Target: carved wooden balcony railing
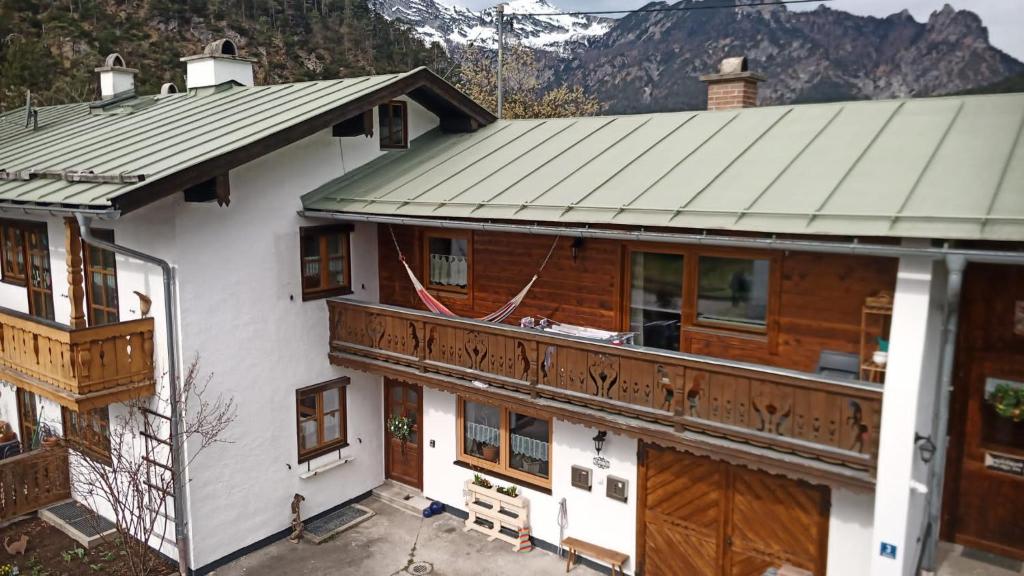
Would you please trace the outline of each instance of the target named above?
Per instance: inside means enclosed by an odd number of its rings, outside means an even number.
[[[75,410],[85,410],[134,397],[153,394],[155,389],[153,354],[153,318],[147,318],[94,327],[73,329],[64,325],[0,307],[0,376],[18,385]]]
[[[618,346],[542,333],[535,330],[463,319],[448,318],[414,310],[338,299],[329,301],[332,361],[364,368],[346,360],[346,355],[385,361],[421,371],[480,382],[672,426],[678,431],[693,430],[864,470],[873,470],[877,452],[882,390],[877,384],[830,379],[807,373],[632,346]]]
[[[0,460],[0,522],[33,512],[54,503],[70,498],[69,458],[67,448],[46,448]]]

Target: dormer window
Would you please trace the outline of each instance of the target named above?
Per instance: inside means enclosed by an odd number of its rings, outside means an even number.
[[[378,109],[380,132],[380,149],[406,149],[408,145],[408,131],[407,102],[396,100],[380,105]]]

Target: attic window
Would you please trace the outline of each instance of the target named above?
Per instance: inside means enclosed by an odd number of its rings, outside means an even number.
[[[378,109],[380,132],[380,149],[408,149],[408,129],[407,106],[406,102],[396,100],[380,105]]]
[[[187,188],[183,191],[185,201],[191,203],[207,203],[215,201],[221,206],[226,206],[230,204],[230,188],[228,174],[222,174]]]

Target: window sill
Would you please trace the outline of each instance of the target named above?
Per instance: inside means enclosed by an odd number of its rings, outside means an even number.
[[[550,487],[546,487],[542,485],[523,480],[519,478],[468,463],[460,460],[453,461],[453,465],[478,473],[493,477],[517,486],[548,495],[552,495],[552,491]]]
[[[324,473],[330,470],[355,460],[355,456],[347,456],[341,457],[337,460],[326,463],[314,468],[300,474],[298,478],[305,480]]]
[[[21,280],[6,278],[0,278],[0,283],[2,283],[20,287],[27,287],[27,280]]]
[[[331,297],[350,295],[355,292],[349,287],[342,287],[339,288],[328,290],[312,292],[302,292],[302,302],[319,300]]]

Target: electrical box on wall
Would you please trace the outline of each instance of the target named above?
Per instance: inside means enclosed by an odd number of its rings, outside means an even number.
[[[589,491],[591,490],[592,480],[592,472],[590,469],[581,466],[573,465],[571,472],[571,482],[573,487]]]
[[[610,475],[607,478],[606,495],[609,498],[623,502],[626,502],[628,497],[628,480]]]

